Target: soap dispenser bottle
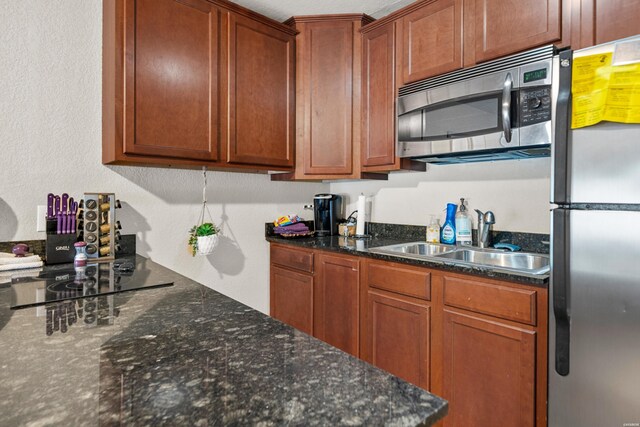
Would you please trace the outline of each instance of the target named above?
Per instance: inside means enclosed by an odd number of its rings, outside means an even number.
[[[426,242],[431,243],[440,243],[440,229],[441,229],[439,221],[435,215],[431,215],[430,222],[427,227],[426,238]]]
[[[448,203],[446,211],[447,211],[445,222],[442,227],[440,233],[440,239],[441,243],[452,245],[456,243],[455,213],[456,215],[457,205],[452,203]]]
[[[472,221],[471,216],[467,210],[467,208],[465,205],[465,199],[461,197],[460,202],[460,208],[458,212],[455,217],[456,243],[459,245],[467,246],[472,244]]]

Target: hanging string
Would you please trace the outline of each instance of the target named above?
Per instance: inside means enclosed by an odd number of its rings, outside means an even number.
[[[207,204],[206,192],[207,188],[207,171],[206,166],[203,166],[203,186],[202,195],[203,203],[199,220],[199,225],[203,225],[205,218],[205,210],[208,215],[211,222],[213,222],[213,220]]]
[[[205,204],[206,206],[207,201],[206,197],[206,193],[207,183],[206,166],[203,166],[203,204]]]

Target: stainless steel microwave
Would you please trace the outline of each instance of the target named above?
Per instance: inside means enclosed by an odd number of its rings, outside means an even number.
[[[550,156],[555,113],[558,96],[558,58],[552,45],[480,65],[411,84],[400,88],[397,106],[397,148],[399,157],[410,158],[431,163],[460,163]]]

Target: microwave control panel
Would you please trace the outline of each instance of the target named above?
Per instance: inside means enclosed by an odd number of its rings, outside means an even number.
[[[519,116],[520,126],[525,126],[550,121],[552,116],[551,93],[551,86],[540,86],[542,87],[526,88],[520,89],[519,94],[519,106],[520,112]]]

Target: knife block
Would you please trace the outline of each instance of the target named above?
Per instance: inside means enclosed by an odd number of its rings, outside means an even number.
[[[77,239],[75,232],[71,234],[50,234],[48,233],[46,237],[45,248],[45,261],[47,265],[73,262],[75,255],[74,243],[76,243]],[[55,227],[56,221],[53,219],[54,227],[54,233],[55,233]],[[50,229],[48,225],[46,229]]]

